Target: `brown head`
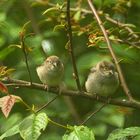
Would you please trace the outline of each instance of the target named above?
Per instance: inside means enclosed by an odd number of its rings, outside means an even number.
[[[98,63],[96,67],[98,71],[99,70],[102,74],[107,75],[109,76],[110,74],[110,76],[114,74],[115,70],[115,67],[113,63],[106,61],[102,61]]]
[[[50,69],[54,69],[55,67],[56,70],[61,69],[63,69],[63,64],[59,58],[60,57],[58,57],[54,55],[51,56],[49,56],[45,61],[45,65],[46,63],[48,67],[49,65]]]

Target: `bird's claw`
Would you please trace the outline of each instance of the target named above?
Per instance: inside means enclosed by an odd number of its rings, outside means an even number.
[[[99,100],[99,96],[96,94],[98,93],[94,93],[95,97],[97,101]]]
[[[44,87],[45,90],[49,91],[49,86],[45,84]]]
[[[111,97],[107,98],[107,104],[109,104],[111,99]]]

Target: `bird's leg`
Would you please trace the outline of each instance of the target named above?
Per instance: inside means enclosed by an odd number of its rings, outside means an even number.
[[[32,84],[32,82],[28,82],[28,85],[31,86]]]
[[[59,91],[58,94],[61,95],[62,91],[65,90],[66,90],[66,84],[63,82],[60,83],[58,89],[59,87]]]
[[[95,97],[97,101],[99,100],[99,96],[96,94],[98,93],[94,93]]]
[[[46,84],[44,84],[44,89],[48,91],[47,92],[49,91],[50,87]]]
[[[107,99],[107,104],[109,104],[111,99],[111,97],[109,95]]]
[[[59,89],[58,94],[61,95],[62,91],[61,86],[57,87],[59,88],[58,91]]]

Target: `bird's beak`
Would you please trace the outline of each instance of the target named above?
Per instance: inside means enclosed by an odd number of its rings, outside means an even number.
[[[114,72],[111,70],[109,70],[109,74],[113,75]]]
[[[54,67],[57,67],[57,63],[53,63]]]

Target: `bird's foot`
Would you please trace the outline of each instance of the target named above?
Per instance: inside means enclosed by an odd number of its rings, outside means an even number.
[[[109,104],[111,99],[111,97],[108,97],[107,100],[107,102],[105,103]]]
[[[95,97],[97,101],[99,100],[99,96],[96,94],[98,93],[94,93]]]
[[[61,95],[62,91],[61,87],[59,85],[58,94]]]
[[[49,87],[47,84],[44,84],[44,89],[48,91],[46,92],[48,92],[50,88]]]
[[[30,82],[29,81],[28,86],[31,86],[32,84],[32,82]]]

